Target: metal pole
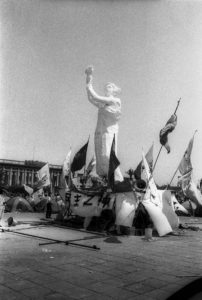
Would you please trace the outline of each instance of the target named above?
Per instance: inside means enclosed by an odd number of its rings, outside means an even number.
[[[169,184],[167,185],[166,190],[168,189],[168,188],[171,184],[178,170],[179,166],[178,167],[175,172]]]
[[[24,233],[12,230],[8,230],[4,229],[4,231],[17,234],[29,237],[31,237],[47,240],[51,241],[55,243],[65,243],[65,245],[70,245],[82,247],[91,249],[100,250],[100,248],[95,245],[91,246],[79,244],[73,242],[65,241],[58,240],[45,237],[41,237],[36,235]]]
[[[163,147],[164,146],[161,146],[158,154],[155,162],[153,167],[152,172],[152,174],[154,170],[158,159],[160,154]]]
[[[181,100],[181,96],[178,101],[177,106],[175,110],[174,114],[176,114],[178,108]]]

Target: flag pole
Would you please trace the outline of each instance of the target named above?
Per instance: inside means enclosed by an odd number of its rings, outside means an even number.
[[[53,187],[53,183],[50,175],[50,193],[52,197],[53,193],[53,189],[54,191]],[[49,169],[49,175],[50,173],[50,167]],[[49,168],[49,163],[48,166]]]
[[[153,173],[157,162],[160,154],[163,147],[162,144],[161,146],[156,159],[153,167],[152,173]],[[179,106],[181,100],[181,96],[177,102],[177,105],[175,111],[174,110],[174,115],[175,115]]]
[[[156,159],[153,167],[152,172],[153,173],[158,159],[160,154],[163,147],[162,144],[161,146]]]
[[[181,100],[181,96],[178,101],[177,106],[175,110],[174,114],[176,114],[178,108]]]
[[[168,188],[171,184],[178,170],[179,166],[178,166],[169,184],[167,185],[166,190],[168,189]]]

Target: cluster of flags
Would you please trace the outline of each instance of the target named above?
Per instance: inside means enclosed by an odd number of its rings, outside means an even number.
[[[37,184],[32,187],[28,186],[29,185],[24,184],[24,188],[26,192],[30,195],[31,195],[37,191],[43,188],[43,187],[47,187],[47,186],[51,185],[50,173],[49,169],[49,165],[47,162],[37,173],[37,175],[38,179]]]
[[[175,175],[177,171],[181,174],[178,178],[178,182],[181,187],[183,191],[184,195],[188,197],[196,203],[202,204],[202,200],[195,184],[193,181],[192,176],[193,170],[191,160],[191,156],[196,130],[194,134],[190,140],[187,148],[183,156],[177,169]],[[150,191],[151,195],[155,195],[157,190],[153,177],[153,172],[156,162],[153,167],[153,144],[146,154],[147,155],[142,154],[142,159],[136,168],[133,174],[136,180],[142,179],[143,173],[143,169],[146,176],[147,186]],[[171,148],[168,141],[168,136],[175,128],[177,124],[177,117],[176,112],[180,102],[179,99],[177,107],[175,111],[171,116],[163,128],[160,130],[159,137],[161,147],[158,156],[163,146],[168,151],[166,152],[170,154]],[[156,160],[157,162],[158,155]]]
[[[114,136],[111,147],[109,162],[109,167],[107,176],[108,182],[108,187],[109,187],[113,188],[115,180],[115,176],[114,175],[115,171],[120,164],[115,152],[115,134]],[[89,139],[86,144],[76,153],[71,164],[70,171],[73,173],[77,171],[82,169],[86,164],[86,158],[89,141]],[[87,177],[94,169],[96,164],[96,160],[94,156],[93,156],[88,165],[84,171],[84,173]]]
[[[72,150],[70,149],[63,163],[61,181],[60,185],[61,189],[68,190],[71,188],[72,182],[72,176],[70,176],[84,167],[84,174],[87,178],[91,172],[95,169],[96,164],[96,160],[94,156],[91,159],[87,167],[86,166],[86,159],[89,142],[89,137],[88,140],[79,150],[74,156],[72,162],[71,160]],[[145,156],[142,152],[142,159],[133,173],[136,180],[142,179],[143,173],[146,177],[147,187],[150,191],[150,195],[155,199],[157,194],[157,188],[153,178],[153,171],[155,166],[153,160],[153,152],[154,144],[152,144]],[[177,170],[180,174],[178,180],[185,195],[190,193],[191,188],[193,191],[192,171],[191,156],[195,132],[191,139],[179,165]],[[113,190],[115,182],[115,171],[118,171],[120,163],[115,152],[115,134],[112,142],[107,177],[108,183],[108,187]],[[175,112],[171,116],[165,125],[160,131],[159,136],[161,147],[166,147],[165,148],[169,154],[171,150],[168,140],[168,135],[175,129],[177,122],[176,108]],[[30,194],[37,190],[52,184],[51,183],[48,163],[38,171],[38,184],[33,188],[24,185],[25,190]],[[179,106],[179,99],[177,108]]]
[[[67,190],[71,188],[72,180],[71,173],[75,173],[75,172],[80,170],[86,166],[86,161],[87,151],[89,142],[89,138],[86,144],[79,149],[74,156],[74,157],[71,163],[71,156],[72,152],[71,147],[63,163],[62,169],[62,173],[60,185],[61,189]],[[32,188],[24,184],[25,189],[30,195],[44,187],[51,185],[50,173],[49,169],[49,165],[48,163],[40,169],[37,173],[38,177],[38,181],[36,185]],[[120,163],[115,153],[115,136],[114,136],[111,148],[110,158],[109,162],[108,183],[108,187],[114,187],[114,173],[117,168],[120,164]],[[96,164],[96,160],[94,156],[93,156],[88,165],[84,170],[84,175],[87,176],[94,170]]]

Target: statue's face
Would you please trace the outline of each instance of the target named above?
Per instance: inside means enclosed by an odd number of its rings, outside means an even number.
[[[105,87],[105,92],[106,96],[108,96],[113,95],[114,89],[113,85],[109,84],[108,83]]]

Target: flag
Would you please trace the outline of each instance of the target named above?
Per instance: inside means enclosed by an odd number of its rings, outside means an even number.
[[[71,151],[71,146],[70,149],[63,163],[63,167],[62,169],[64,177],[69,175],[70,169],[70,165]]]
[[[43,189],[40,189],[36,190],[33,194],[33,200],[35,204],[35,205],[41,202],[42,201],[43,193]]]
[[[37,189],[47,186],[51,184],[50,180],[50,176],[49,167],[48,163],[45,165],[37,172],[39,181],[38,181],[37,185]]]
[[[136,168],[134,172],[134,176],[136,180],[140,180],[142,176],[142,161],[140,161],[140,162]]]
[[[153,143],[152,145],[145,156],[146,159],[149,166],[150,171],[152,174],[153,164]],[[134,172],[135,179],[138,180],[142,178],[142,173],[143,169],[142,160],[138,165]]]
[[[114,136],[111,148],[109,163],[108,176],[108,186],[113,188],[114,184],[114,172],[116,169],[120,164],[120,163],[117,157],[116,158],[115,149],[115,134]]]
[[[68,180],[68,176],[64,176],[63,170],[62,169],[62,173],[59,179],[59,189],[64,190],[64,191],[68,189],[68,183],[67,185]]]
[[[192,174],[192,170],[190,170],[190,171],[186,173],[187,174],[178,177],[178,186],[182,189],[183,193],[185,191],[187,187],[190,182]]]
[[[23,185],[25,190],[29,195],[33,194],[34,190],[34,189],[24,184],[25,185]]]
[[[151,196],[151,201],[156,204],[159,205],[159,202],[158,191],[155,183],[151,172],[149,166],[149,165],[143,152],[142,153],[142,160],[146,177],[147,181],[147,185],[148,189],[147,188],[147,193],[149,192]]]
[[[186,187],[185,187],[183,191],[186,196],[194,203],[195,203],[197,209],[198,206],[202,206],[202,197],[200,191],[198,190],[196,185],[192,179],[191,177],[189,183]]]
[[[170,153],[170,147],[168,143],[168,134],[174,130],[176,126],[177,122],[177,118],[176,114],[173,114],[167,122],[163,129],[160,130],[160,135],[159,133],[160,141],[161,145],[165,147],[167,151],[167,153]]]
[[[189,142],[188,146],[179,165],[178,169],[181,175],[183,175],[177,180],[181,183],[181,187],[182,189],[184,194],[192,201],[198,206],[198,205],[202,205],[202,201],[200,193],[195,184],[192,178],[192,174],[193,170],[191,162],[191,156],[193,145],[195,132],[193,136]]]
[[[152,145],[145,156],[146,159],[148,163],[150,171],[152,174],[153,166],[153,143]]]
[[[91,173],[94,168],[96,164],[96,160],[94,156],[93,156],[86,169],[86,174],[87,176]]]
[[[89,140],[88,140],[86,144],[75,154],[73,161],[71,165],[71,172],[74,172],[79,170],[83,168],[86,162],[86,156]]]
[[[60,177],[59,188],[59,192],[63,199],[64,199],[65,192],[69,190],[68,184],[70,173],[71,163],[70,165],[71,151],[71,146],[70,149],[63,163],[62,169],[62,173]]]
[[[199,206],[201,206],[202,204],[202,197],[200,192],[201,191],[197,189],[197,187],[192,178],[192,171],[191,171],[187,173],[179,178],[178,179],[179,184],[180,182],[180,186],[182,190],[184,195],[196,205],[195,209]]]
[[[193,146],[194,137],[194,135],[191,139],[185,152],[178,168],[178,169],[182,176],[183,175],[184,175],[188,173],[192,170],[191,158],[191,154]]]

